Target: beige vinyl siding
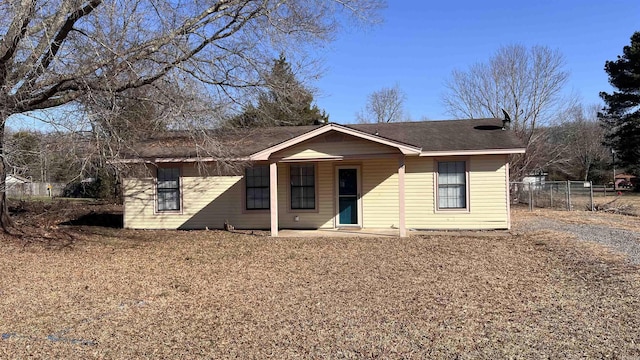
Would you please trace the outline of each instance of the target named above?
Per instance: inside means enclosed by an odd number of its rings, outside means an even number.
[[[245,188],[243,177],[239,175],[221,176],[201,176],[194,164],[184,164],[181,171],[181,211],[177,213],[156,213],[155,178],[124,179],[125,208],[124,225],[128,228],[165,229],[185,229],[222,228],[226,219],[238,229],[270,229],[270,215],[268,210],[244,211],[244,196]],[[499,229],[508,227],[506,188],[506,157],[502,155],[461,157],[469,162],[469,211],[436,211],[435,200],[435,189],[434,158],[406,157],[406,228],[431,229]],[[360,165],[363,228],[386,228],[399,227],[398,169],[398,157],[387,158],[363,159],[356,161],[332,161],[316,162],[316,210],[290,210],[290,194],[289,163],[278,163],[278,204],[279,224],[281,228],[333,228],[335,219],[335,176],[336,166],[349,165]],[[300,222],[293,221],[298,215]]]
[[[392,158],[390,159],[375,159],[363,161],[361,174],[362,178],[362,216],[364,228],[385,228],[398,227],[399,221],[398,170],[398,158]]]
[[[278,152],[273,155],[275,158],[298,159],[302,160],[306,159],[323,158],[327,158],[339,156],[351,156],[381,154],[392,154],[400,152],[396,148],[369,141],[356,138],[352,136],[333,134],[329,134],[319,138],[304,142]]]
[[[469,161],[469,199],[469,211],[463,210],[450,210],[436,211],[435,196],[435,158],[407,158],[406,191],[406,206],[407,228],[442,229],[503,229],[508,227],[508,221],[506,191],[506,160],[504,155],[489,155],[487,156],[473,156],[459,159]]]
[[[325,228],[334,228],[334,204],[333,199],[334,195],[333,186],[333,165],[329,162],[319,162],[315,163],[316,189],[316,210],[297,210],[291,209],[290,202],[290,185],[289,168],[290,164],[286,163],[282,164],[278,164],[278,212],[279,224],[281,228],[294,228],[302,229]],[[294,221],[295,216],[299,216],[299,222]]]
[[[269,225],[269,215],[268,211],[243,212],[244,204],[244,183],[241,176],[201,176],[195,165],[188,164],[182,167],[181,180],[181,195],[182,205],[180,213],[155,213],[155,182],[154,178],[132,179],[125,179],[124,184],[125,207],[124,216],[124,226],[128,228],[157,229],[187,229],[222,228],[226,219],[238,229],[267,229]]]

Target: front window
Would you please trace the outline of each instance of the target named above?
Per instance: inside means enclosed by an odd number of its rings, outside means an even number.
[[[315,169],[314,165],[290,165],[290,172],[291,198],[291,209],[315,209]]]
[[[176,211],[180,210],[180,168],[157,168],[157,198],[158,204],[157,208],[159,212],[168,211]]]
[[[255,210],[270,209],[270,190],[269,185],[270,181],[269,174],[269,167],[264,165],[258,165],[246,169],[245,172],[246,196],[246,210]]]
[[[466,165],[465,161],[446,161],[442,162],[438,162],[438,209],[465,209],[467,205],[466,194]]]

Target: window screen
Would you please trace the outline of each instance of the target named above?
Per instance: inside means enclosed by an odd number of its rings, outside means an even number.
[[[315,209],[315,167],[312,165],[290,165],[290,172],[291,196],[291,209]]]
[[[438,209],[461,209],[466,208],[466,165],[464,161],[450,161],[446,162],[438,162]]]
[[[269,166],[259,165],[259,166],[255,166],[246,169],[245,173],[246,195],[246,210],[270,209]]]
[[[180,168],[157,168],[157,197],[158,205],[157,207],[158,211],[173,211],[180,210]]]

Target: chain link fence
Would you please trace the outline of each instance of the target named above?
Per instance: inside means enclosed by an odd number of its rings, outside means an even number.
[[[531,211],[535,208],[548,208],[566,210],[594,210],[594,196],[606,196],[607,192],[612,196],[616,195],[612,188],[607,189],[604,185],[594,186],[592,182],[574,181],[545,181],[543,182],[511,182],[510,187],[511,201],[513,205],[527,205]]]

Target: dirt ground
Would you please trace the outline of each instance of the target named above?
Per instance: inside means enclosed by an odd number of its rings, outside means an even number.
[[[416,236],[409,238],[279,238],[214,231],[139,231],[118,229],[118,207],[98,204],[44,205],[40,211],[33,204],[24,204],[22,213],[15,205],[16,221],[24,232],[0,242],[0,358],[416,358],[639,358],[640,350],[640,269],[625,263],[623,256],[599,245],[577,240],[569,234],[556,231],[513,232],[512,236]],[[574,212],[530,212],[514,209],[513,219],[515,226],[533,216],[548,216],[568,222],[607,222],[640,229],[638,218],[613,214]]]

